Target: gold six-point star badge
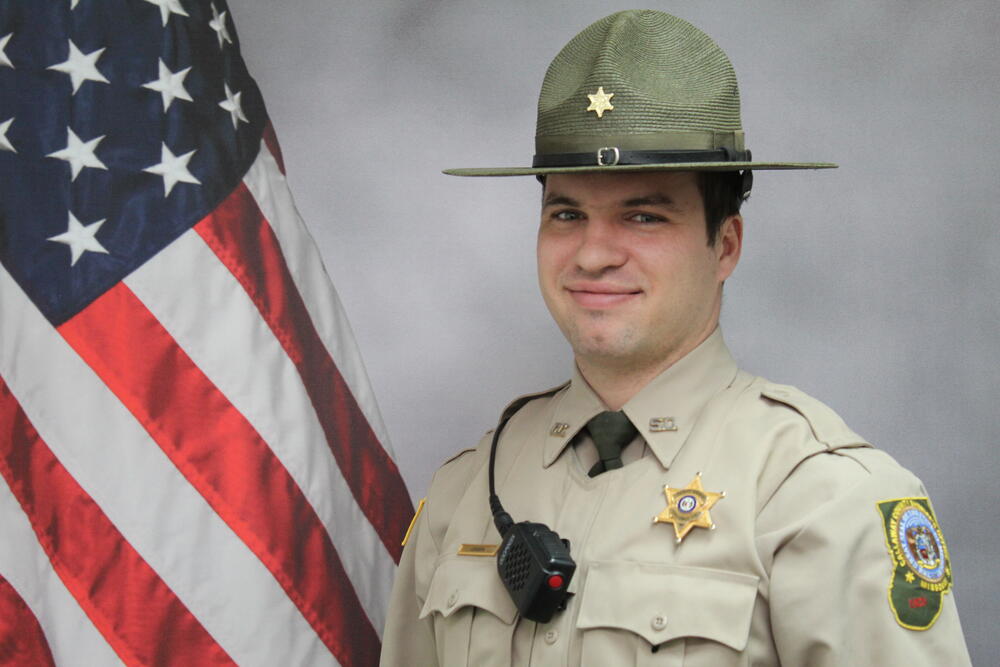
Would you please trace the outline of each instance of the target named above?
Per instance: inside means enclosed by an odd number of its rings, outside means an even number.
[[[715,525],[710,517],[709,510],[720,500],[725,497],[725,492],[712,492],[704,490],[701,480],[701,473],[697,473],[691,483],[682,489],[674,489],[668,486],[663,487],[666,497],[667,507],[653,518],[653,523],[673,523],[677,543],[681,542],[686,535],[695,527],[714,529]]]
[[[590,101],[590,104],[585,111],[595,111],[598,118],[602,117],[605,111],[613,110],[614,106],[609,102],[615,93],[605,93],[601,85],[596,93],[587,95]]]

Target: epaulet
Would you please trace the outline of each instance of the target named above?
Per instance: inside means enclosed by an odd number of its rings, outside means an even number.
[[[766,382],[761,389],[761,395],[768,399],[788,406],[801,415],[808,423],[815,438],[830,450],[849,447],[871,447],[867,441],[847,426],[840,416],[825,404],[795,387]]]

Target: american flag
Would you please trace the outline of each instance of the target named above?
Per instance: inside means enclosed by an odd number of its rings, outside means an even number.
[[[372,665],[377,659],[389,591],[412,506],[385,440],[384,429],[341,306],[287,189],[280,152],[257,86],[246,70],[225,0],[3,0],[0,11],[0,664],[81,665],[321,665]]]

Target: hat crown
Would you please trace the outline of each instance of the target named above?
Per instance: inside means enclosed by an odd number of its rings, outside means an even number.
[[[562,173],[594,173],[648,171],[744,171],[744,186],[749,186],[749,169],[826,169],[837,165],[821,162],[758,161],[746,147],[740,117],[740,97],[735,73],[727,56],[710,37],[684,20],[656,10],[626,10],[606,17],[585,28],[558,53],[546,72],[538,102],[534,157],[530,167],[514,167],[447,169],[445,173],[464,176],[511,176]]]
[[[603,18],[583,30],[562,49],[548,68],[539,97],[535,144],[541,153],[550,151],[552,142],[562,137],[583,137],[634,136],[642,144],[641,135],[646,135],[662,149],[672,148],[661,143],[665,137],[680,132],[741,134],[739,91],[735,73],[727,56],[710,37],[683,19],[655,10],[627,10]],[[601,114],[587,110],[588,95],[596,94],[600,87],[606,95],[613,95],[610,101],[614,108]]]

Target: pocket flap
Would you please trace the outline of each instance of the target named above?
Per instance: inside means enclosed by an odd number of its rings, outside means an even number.
[[[488,611],[506,624],[512,624],[516,614],[516,607],[500,580],[496,567],[496,560],[492,558],[450,555],[440,561],[432,577],[425,602],[420,613],[422,619],[435,612],[447,617],[462,607],[473,606]]]
[[[752,575],[712,569],[639,562],[593,562],[588,568],[578,622],[579,629],[607,627],[627,630],[646,639],[653,646],[680,637],[699,637],[716,641],[737,650],[743,650],[747,642],[759,578]]]

